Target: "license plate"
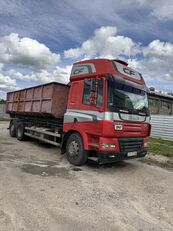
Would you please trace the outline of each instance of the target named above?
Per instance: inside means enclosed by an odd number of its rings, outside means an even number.
[[[127,156],[131,157],[132,156],[136,156],[137,154],[137,152],[129,152],[128,151]]]

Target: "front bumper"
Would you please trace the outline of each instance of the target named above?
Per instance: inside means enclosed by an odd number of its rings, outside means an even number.
[[[120,153],[107,152],[103,152],[97,153],[97,157],[101,160],[107,160],[118,161],[131,159],[143,157],[147,154],[147,150],[146,149],[142,149],[144,150],[137,151],[137,154],[133,156],[128,156],[128,153],[124,153],[118,152]]]

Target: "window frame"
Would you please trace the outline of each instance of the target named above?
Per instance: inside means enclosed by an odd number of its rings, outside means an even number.
[[[82,98],[82,105],[84,106],[93,107],[93,106],[98,108],[102,108],[103,107],[104,97],[104,79],[102,78],[85,78],[84,81],[83,91]],[[92,79],[94,79],[99,82],[100,80],[102,83],[102,89],[101,94],[102,92],[101,104],[98,104],[99,92],[99,83],[97,83],[97,88],[96,93],[97,91],[97,97],[96,104],[91,104],[88,100],[88,102],[87,104],[84,100],[84,96],[85,92],[86,81],[90,81],[90,83],[92,83]],[[90,95],[92,84],[90,84],[89,97],[90,100]]]

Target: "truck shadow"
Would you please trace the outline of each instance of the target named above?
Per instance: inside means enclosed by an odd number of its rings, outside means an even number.
[[[134,164],[132,163],[130,163],[126,161],[122,161],[107,163],[99,163],[95,161],[89,159],[86,164],[89,167],[95,169],[100,169],[115,168],[126,168],[132,166],[130,167],[134,167]]]

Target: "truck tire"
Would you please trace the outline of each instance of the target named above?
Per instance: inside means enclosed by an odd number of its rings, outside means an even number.
[[[24,124],[23,123],[19,123],[17,126],[16,133],[17,139],[20,141],[22,141],[26,139],[26,137],[24,133],[25,131]]]
[[[70,163],[76,166],[80,166],[85,164],[88,158],[88,151],[84,150],[83,147],[83,143],[81,137],[78,133],[74,133],[70,135],[67,141],[66,149],[66,153],[67,159]]]
[[[16,127],[13,121],[11,121],[9,127],[9,133],[11,137],[16,137]]]

